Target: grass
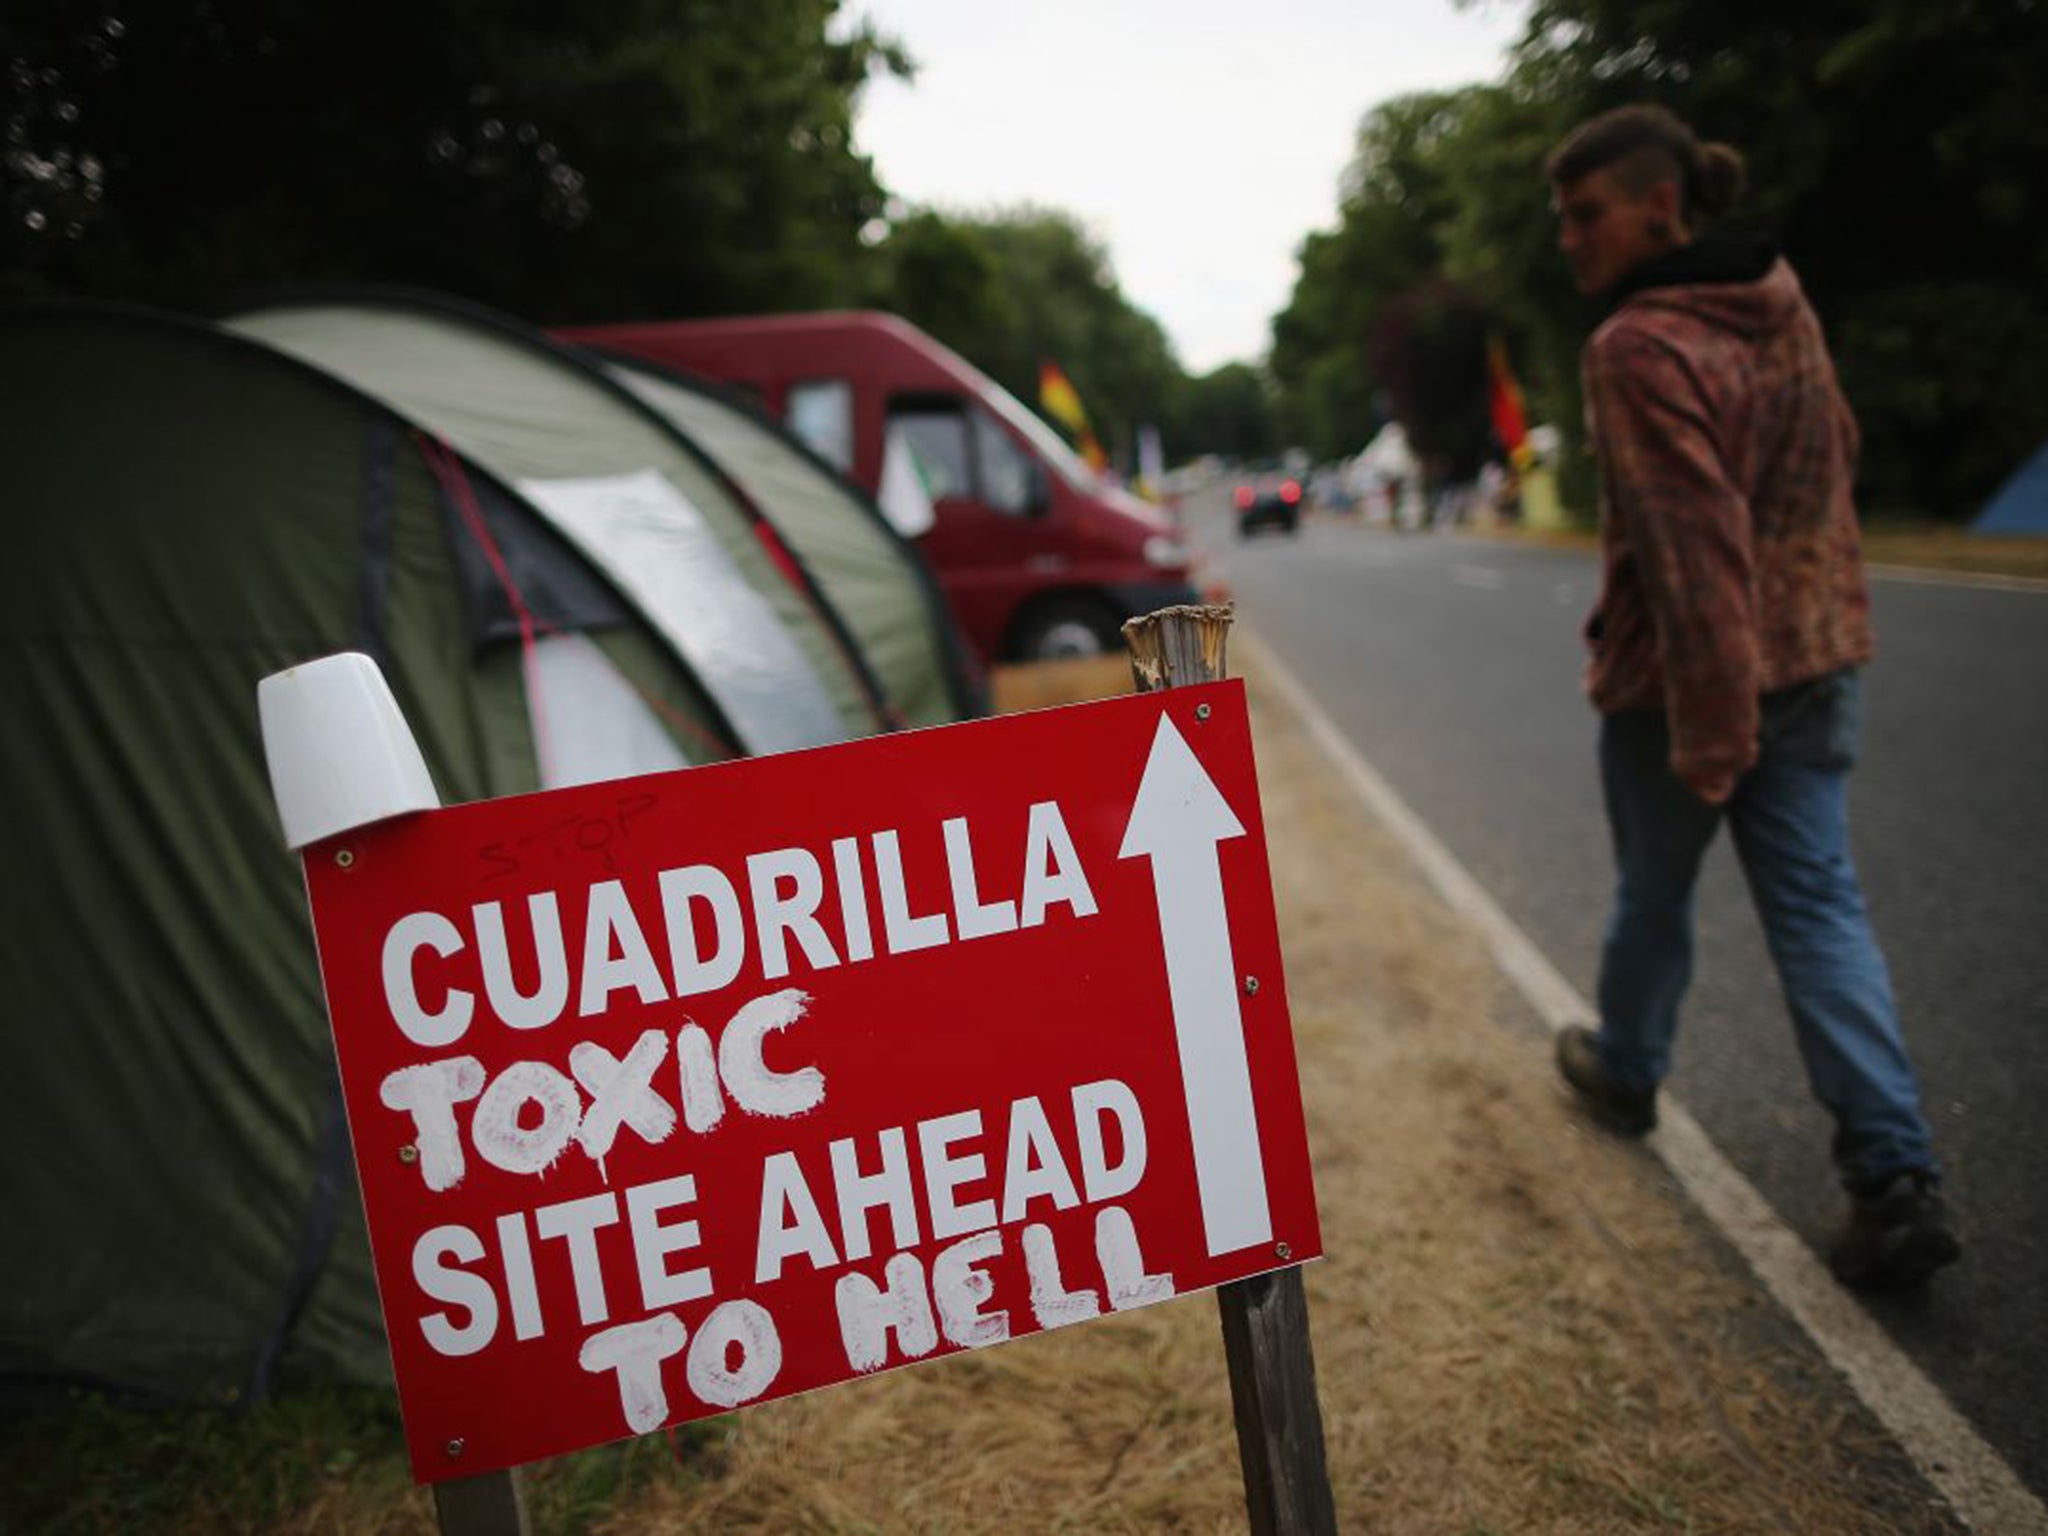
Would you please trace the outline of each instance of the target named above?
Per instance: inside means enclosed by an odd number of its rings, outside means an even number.
[[[1874,522],[1866,524],[1863,531],[1866,559],[1872,563],[1927,569],[1951,570],[1968,573],[2048,579],[2048,537],[1973,534],[1951,525]]]
[[[155,1533],[430,1533],[437,1529],[430,1495],[411,1484],[395,1397],[383,1388],[326,1386],[304,1387],[247,1412],[198,1409],[174,1411],[125,1409],[91,1393],[75,1395],[66,1407],[11,1422],[0,1450],[0,1530],[74,1536]],[[715,1474],[731,1423],[714,1421],[675,1432],[601,1447],[538,1464],[524,1474],[528,1506],[536,1532],[588,1532],[657,1482],[682,1488]]]
[[[1974,534],[1955,525],[1913,521],[1871,520],[1862,529],[1865,560],[1871,565],[1983,575],[2048,580],[2048,537]],[[1471,530],[1485,537],[1531,543],[1549,547],[1597,548],[1598,534],[1591,528],[1527,529],[1504,525]]]
[[[123,1409],[93,1395],[80,1396],[67,1408],[12,1424],[0,1457],[0,1499],[10,1527],[64,1536],[133,1531],[391,1530],[428,1529],[404,1517],[411,1498],[394,1399],[386,1391],[323,1387],[241,1415],[207,1408],[172,1412]],[[322,1517],[345,1493],[350,1525],[330,1524]]]
[[[1342,1529],[1421,1535],[1657,1532],[1951,1535],[1958,1529],[1829,1370],[1767,1305],[1734,1259],[1689,1216],[1654,1159],[1584,1128],[1560,1100],[1536,1029],[1512,1027],[1519,1009],[1476,937],[1433,899],[1388,835],[1366,822],[1299,725],[1265,698],[1252,674],[1253,725],[1327,1256],[1306,1271],[1327,1450]],[[525,1472],[535,1531],[951,1536],[1033,1533],[1241,1533],[1245,1512],[1214,1301],[1197,1296],[758,1408],[692,1431],[559,1458]],[[408,1485],[395,1412],[384,1394],[329,1389],[298,1394],[247,1414],[124,1414],[92,1402],[12,1427],[0,1449],[0,1531],[432,1533],[432,1501]],[[1044,705],[1123,684],[1101,664],[996,681],[1009,701]]]

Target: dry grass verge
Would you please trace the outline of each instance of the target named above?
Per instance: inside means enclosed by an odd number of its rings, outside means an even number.
[[[2048,579],[2048,537],[2001,535],[1976,535],[1952,526],[1897,526],[1865,525],[1863,536],[1866,559],[1874,564],[1968,573]]]
[[[1974,534],[1954,525],[1879,522],[1864,525],[1862,535],[1865,558],[1872,566],[2048,580],[2048,537]],[[1501,526],[1463,530],[1473,536],[1548,547],[1597,549],[1598,535],[1586,529],[1529,529]]]
[[[989,680],[992,706],[997,713],[1012,713],[1113,696],[1131,690],[1131,671],[1128,656],[1121,651],[1111,655],[994,668]]]

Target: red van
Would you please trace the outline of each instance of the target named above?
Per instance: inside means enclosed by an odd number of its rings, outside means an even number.
[[[589,327],[560,331],[564,340],[739,385],[827,462],[882,500],[885,461],[910,447],[930,502],[931,524],[917,538],[971,643],[991,662],[1094,654],[1120,645],[1123,620],[1165,605],[1198,601],[1186,545],[1166,512],[1101,481],[1037,416],[963,359],[902,318],[880,312],[850,311]]]

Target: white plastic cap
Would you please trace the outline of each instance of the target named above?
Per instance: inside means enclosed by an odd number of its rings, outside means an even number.
[[[344,831],[441,804],[417,744],[376,662],[363,653],[346,652],[308,662],[262,679],[257,689],[261,732],[273,793],[288,846],[295,851]]]

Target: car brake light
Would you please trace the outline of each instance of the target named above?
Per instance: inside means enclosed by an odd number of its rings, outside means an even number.
[[[1234,500],[1237,507],[1241,509],[1248,509],[1253,505],[1255,498],[1253,490],[1247,486],[1240,486],[1235,491]]]
[[[1300,486],[1293,480],[1285,481],[1280,490],[1280,497],[1285,503],[1292,504],[1299,501],[1301,494]]]

